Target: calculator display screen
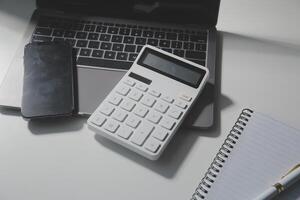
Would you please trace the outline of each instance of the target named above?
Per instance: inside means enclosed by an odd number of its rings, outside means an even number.
[[[172,57],[148,48],[146,48],[138,61],[138,64],[152,70],[171,78],[176,80],[193,87],[196,88],[198,87],[206,73],[205,71],[199,68]]]

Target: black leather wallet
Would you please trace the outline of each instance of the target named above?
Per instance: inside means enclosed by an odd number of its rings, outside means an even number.
[[[74,65],[72,47],[66,43],[44,42],[46,43],[30,43],[25,46],[24,55],[24,70],[23,91],[21,111],[23,118],[57,117],[62,116],[69,116],[73,114],[76,108],[75,106],[74,77]]]

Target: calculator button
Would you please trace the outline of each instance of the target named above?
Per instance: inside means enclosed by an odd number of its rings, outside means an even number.
[[[158,97],[162,94],[161,93],[155,90],[150,90],[149,93],[150,94],[153,96]]]
[[[132,90],[129,94],[129,96],[128,97],[136,101],[139,101],[142,97],[143,96],[142,93],[136,90]]]
[[[160,122],[160,125],[165,128],[169,130],[172,130],[173,126],[174,128],[175,123],[176,122],[172,119],[168,117],[164,117]]]
[[[161,146],[159,141],[153,138],[149,138],[146,142],[145,144],[145,148],[151,152],[156,153],[160,147]]]
[[[188,95],[184,94],[183,93],[180,97],[181,99],[189,102],[192,100],[192,97]]]
[[[148,89],[146,85],[142,84],[137,84],[136,88],[144,92],[148,91],[146,90]]]
[[[106,120],[107,119],[103,116],[99,114],[94,114],[93,118],[92,118],[91,122],[98,126],[102,126],[102,125]]]
[[[162,113],[164,113],[168,110],[169,106],[166,104],[162,102],[158,102],[155,106],[154,109]]]
[[[134,108],[135,104],[133,101],[129,100],[124,100],[121,104],[121,108],[122,108],[130,112]]]
[[[134,81],[130,79],[127,79],[123,82],[126,84],[132,87],[136,84],[135,83]]]
[[[142,123],[140,127],[135,131],[132,137],[131,143],[132,142],[137,145],[141,146],[152,131],[154,127],[151,125],[147,123]]]
[[[164,141],[166,138],[168,134],[168,133],[165,129],[158,127],[153,131],[153,137],[154,137],[159,140],[162,141]]]
[[[114,110],[114,107],[112,105],[105,103],[107,104],[103,104],[100,108],[100,112],[104,114],[105,115],[110,116]]]
[[[117,87],[117,92],[122,95],[125,96],[129,93],[130,89],[130,88],[124,85],[120,86],[118,89]]]
[[[109,99],[109,102],[115,105],[119,105],[122,100],[123,99],[119,96],[115,94],[116,95],[112,95]]]
[[[163,100],[168,102],[169,103],[173,103],[174,99],[172,97],[168,96],[163,96],[162,98]]]
[[[156,101],[154,98],[148,95],[146,97],[145,95],[142,99],[141,103],[149,107],[152,107]]]
[[[118,129],[117,134],[117,135],[125,139],[128,139],[131,135],[133,132],[129,127],[125,126],[122,126]]]
[[[175,103],[175,105],[183,109],[187,108],[187,104],[184,102],[180,100],[177,100]]]
[[[148,120],[156,124],[159,122],[162,117],[158,112],[152,111],[148,114],[147,118]]]
[[[117,120],[121,122],[123,122],[127,116],[127,113],[121,110],[117,110],[117,111],[113,113],[112,117]]]
[[[143,118],[148,113],[148,109],[145,107],[141,105],[140,105],[136,107],[134,111],[135,114]]]
[[[172,108],[168,111],[168,115],[173,118],[178,119],[180,118],[183,112],[178,109],[174,108]]]
[[[134,128],[135,128],[139,125],[140,121],[140,119],[139,118],[132,115],[131,117],[130,115],[126,121],[126,124],[131,127]]]
[[[116,121],[112,120],[108,119],[110,120],[106,120],[108,121],[104,124],[104,129],[105,129],[110,132],[112,133],[116,132],[117,128],[118,130],[119,125]]]

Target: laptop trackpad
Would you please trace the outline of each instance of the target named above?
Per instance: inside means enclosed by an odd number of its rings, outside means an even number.
[[[87,68],[77,67],[78,73],[78,109],[80,114],[92,114],[98,106],[110,92],[113,88],[119,81],[123,77],[126,72],[100,69],[91,69]]]

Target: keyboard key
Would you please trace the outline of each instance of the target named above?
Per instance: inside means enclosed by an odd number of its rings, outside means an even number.
[[[205,35],[191,35],[190,37],[190,41],[195,42],[202,43],[206,43],[207,39],[207,36]]]
[[[113,112],[115,109],[113,108],[115,107],[110,104],[104,103],[106,104],[102,104],[99,109],[99,111],[103,114],[107,116],[110,116]]]
[[[127,99],[129,100],[124,100],[121,104],[121,108],[124,108],[122,109],[129,111],[130,113],[135,106],[135,103],[131,100]]]
[[[109,27],[107,31],[107,33],[114,34],[118,34],[119,28],[115,27]]]
[[[129,35],[130,33],[130,29],[126,28],[120,28],[119,34],[122,35]]]
[[[97,33],[89,33],[88,35],[88,39],[91,40],[98,40],[99,36],[99,34]]]
[[[84,25],[82,24],[76,24],[72,25],[72,28],[70,29],[77,31],[82,31],[84,27]]]
[[[132,87],[135,85],[135,81],[134,81],[131,79],[127,79],[123,82],[126,84]]]
[[[112,44],[111,43],[103,42],[102,41],[100,48],[100,49],[107,50],[111,50]]]
[[[152,136],[161,141],[164,141],[168,135],[168,133],[165,129],[158,127],[156,127],[155,130],[154,129]]]
[[[181,49],[182,47],[182,42],[178,41],[172,41],[171,46],[172,48],[176,48]]]
[[[122,97],[119,96],[115,94],[116,95],[112,95],[109,99],[109,102],[113,104],[114,105],[118,106],[122,100]]]
[[[107,29],[107,27],[105,26],[100,26],[102,25],[98,26],[97,25],[96,32],[101,33],[106,33]]]
[[[174,99],[172,97],[168,96],[163,96],[162,99],[163,100],[169,103],[173,103]]]
[[[161,93],[155,90],[151,89],[150,91],[149,89],[149,94],[153,95],[152,96],[158,97],[162,94]]]
[[[85,32],[77,32],[75,37],[78,39],[86,39],[87,37],[87,33]]]
[[[176,40],[177,38],[177,34],[175,33],[167,33],[167,34],[166,38],[170,40]]]
[[[181,110],[175,108],[171,108],[168,112],[168,115],[173,118],[175,119],[179,119],[183,113]]]
[[[194,46],[195,47],[194,43],[188,42],[184,42],[184,49],[190,50],[194,50]]]
[[[139,128],[135,131],[131,139],[131,142],[135,144],[140,146],[143,145],[143,144],[152,131],[153,131],[154,127],[150,124],[146,122],[143,122]]]
[[[114,43],[112,47],[112,50],[117,51],[123,51],[124,47],[124,45],[123,44],[115,43]]]
[[[102,41],[110,41],[111,37],[111,35],[105,34],[101,34],[99,40]]]
[[[187,108],[187,104],[184,102],[180,100],[176,100],[175,105],[183,109],[186,109]]]
[[[170,47],[170,41],[166,40],[160,40],[159,45],[161,47],[166,47],[166,48]]]
[[[145,148],[150,151],[150,152],[155,153],[157,152],[161,145],[159,141],[153,138],[149,138],[145,143]]]
[[[86,40],[78,40],[76,44],[76,47],[87,47],[88,41]]]
[[[144,84],[137,84],[136,88],[144,92],[146,92],[148,89],[148,87]]]
[[[118,110],[114,112],[112,116],[113,118],[120,122],[123,122],[128,115],[126,112],[121,110]]]
[[[132,90],[129,94],[128,97],[136,101],[138,101],[142,98],[143,94],[140,92],[136,90]]]
[[[136,57],[137,59],[138,54],[131,53],[129,56],[129,61],[135,61]]]
[[[146,95],[142,98],[141,103],[149,107],[152,107],[156,101],[154,98],[148,95]]]
[[[174,120],[168,117],[164,117],[160,122],[160,126],[161,126],[169,130],[172,130],[176,123]]]
[[[94,25],[85,25],[84,30],[88,32],[94,32],[96,28],[96,26]]]
[[[146,38],[136,38],[135,44],[141,45],[145,45],[146,43]]]
[[[150,112],[147,117],[147,121],[148,120],[156,124],[160,122],[158,121],[160,121],[162,117],[158,112],[154,111],[150,111]]]
[[[52,40],[52,38],[47,36],[39,36],[35,35],[32,37],[32,41],[35,42],[47,42]]]
[[[92,66],[95,67],[101,67],[115,69],[122,69],[127,70],[131,67],[132,63],[132,62],[121,61],[117,61],[104,59],[99,59],[84,57],[78,57],[77,62],[78,65]]]
[[[147,42],[147,44],[154,46],[157,46],[158,44],[158,40],[157,39],[153,39],[149,38]]]
[[[105,51],[104,58],[111,59],[115,59],[116,55],[116,52],[110,51]]]
[[[148,109],[145,107],[141,105],[139,105],[135,108],[134,112],[135,114],[143,118],[145,117],[148,112]]]
[[[156,32],[154,36],[156,38],[160,39],[164,39],[165,37],[165,33],[163,32]]]
[[[141,121],[138,117],[132,115],[128,117],[126,121],[126,124],[131,127],[134,128],[135,128],[139,125]]]
[[[184,50],[174,49],[173,52],[173,54],[178,55],[176,56],[184,57]]]
[[[128,86],[123,85],[119,87],[118,87],[116,91],[118,91],[116,92],[122,95],[125,96],[129,93],[130,89]]]
[[[135,52],[136,48],[136,46],[134,45],[126,45],[124,51],[129,52]]]
[[[154,34],[153,31],[148,31],[144,30],[143,33],[143,37],[153,37]]]
[[[112,38],[113,39],[110,41],[115,42],[121,43],[123,39],[123,36],[115,35],[113,35]]]
[[[102,125],[106,120],[106,118],[105,117],[101,115],[96,113],[96,114],[93,115],[91,122],[96,125],[98,126],[102,126]]]
[[[189,40],[189,36],[186,34],[179,34],[178,36],[178,40],[183,41],[188,41]]]
[[[138,29],[133,29],[131,33],[132,36],[141,36],[142,32],[142,30]]]
[[[76,33],[75,31],[65,31],[64,36],[64,37],[69,38],[74,38]]]
[[[206,51],[206,44],[196,43],[196,45],[195,49],[198,51]]]
[[[105,129],[112,133],[115,133],[119,126],[119,125],[116,121],[109,119],[108,119],[106,123],[105,121],[104,128]]]
[[[168,110],[169,106],[167,104],[162,102],[158,102],[155,106],[154,109],[162,113],[164,113]]]
[[[34,32],[35,34],[39,35],[50,36],[52,32],[52,29],[48,28],[36,28]]]
[[[99,50],[93,50],[92,57],[101,58],[103,56],[104,52],[105,51]]]
[[[121,126],[117,132],[117,135],[125,139],[127,139],[131,136],[133,132],[129,127],[125,126]]]
[[[88,47],[91,48],[98,49],[100,45],[100,42],[94,41],[90,41]]]
[[[124,43],[129,44],[133,44],[134,42],[134,37],[126,36],[125,35],[123,42]]]
[[[80,55],[83,56],[90,56],[91,52],[91,50],[89,49],[81,49],[80,51]]]
[[[65,41],[64,38],[60,38],[57,37],[53,38],[53,41],[56,42],[64,42]]]
[[[64,35],[64,30],[59,29],[55,29],[53,32],[52,36],[61,37]]]
[[[118,54],[117,52],[117,56],[116,59],[121,60],[127,60],[128,56],[128,54],[127,53],[123,53],[119,52]]]
[[[186,51],[185,57],[186,56],[187,58],[198,59],[206,59],[206,52],[191,51]]]

